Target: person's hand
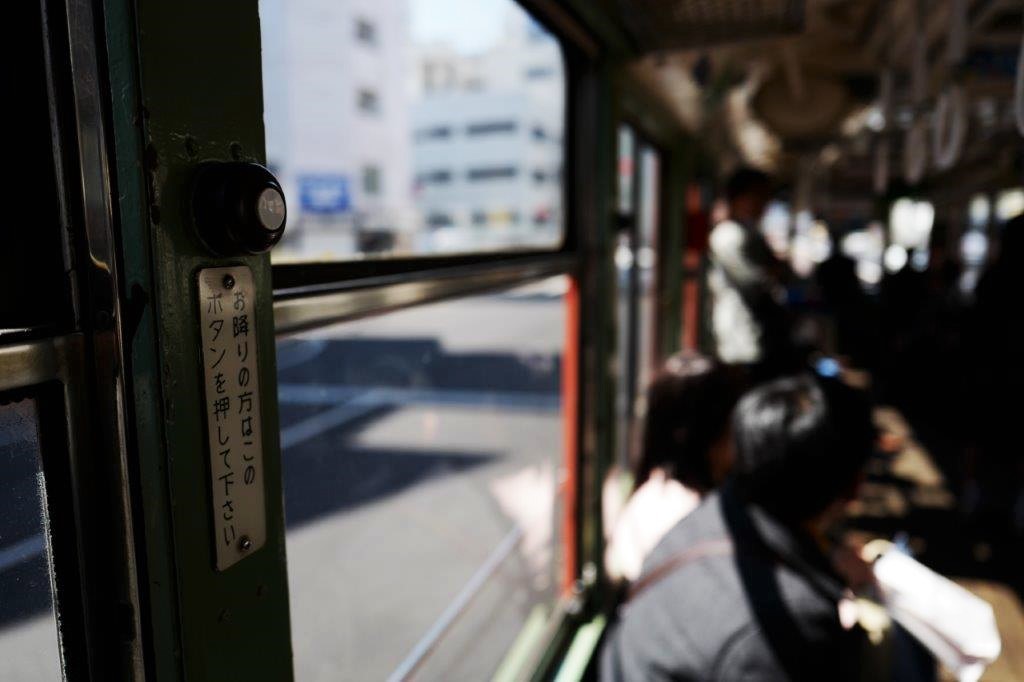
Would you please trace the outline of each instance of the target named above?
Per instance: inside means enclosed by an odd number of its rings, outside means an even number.
[[[830,558],[833,567],[850,589],[854,592],[862,592],[873,586],[875,582],[871,562],[865,559],[863,554],[864,546],[848,539],[846,542],[833,548]]]

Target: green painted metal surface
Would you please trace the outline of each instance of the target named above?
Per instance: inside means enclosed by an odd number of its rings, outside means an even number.
[[[157,680],[181,679],[176,582],[164,438],[155,292],[152,269],[145,177],[143,170],[144,148],[138,83],[134,18],[129,0],[106,4],[104,14],[108,74],[111,85],[110,113],[114,143],[112,179],[117,189],[123,288],[127,321],[125,333],[126,385],[130,406],[128,442],[135,446],[128,459],[134,464],[135,495],[141,515],[134,520],[136,534],[146,539],[138,554],[146,569],[139,574],[144,607],[142,618],[147,674]]]
[[[191,179],[201,161],[264,161],[259,18],[256,3],[185,0],[172,3],[108,2],[106,8],[124,257],[128,296],[137,296],[138,324],[131,339],[138,452],[139,496],[145,521],[149,671],[159,679],[216,680],[288,680],[292,678],[276,389],[270,265],[267,255],[225,259],[213,257],[195,236],[190,207]],[[214,568],[209,472],[198,316],[195,288],[199,268],[245,263],[253,272],[258,293],[257,316],[268,540],[264,547],[223,573]]]

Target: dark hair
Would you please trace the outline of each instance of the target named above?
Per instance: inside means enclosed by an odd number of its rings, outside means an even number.
[[[714,487],[708,456],[711,449],[726,431],[732,409],[739,395],[725,369],[713,359],[692,351],[684,351],[669,358],[647,390],[647,408],[640,457],[634,469],[635,484],[637,488],[648,479],[652,470],[657,467],[665,469],[667,474],[692,489],[703,492]]]
[[[768,195],[772,193],[772,181],[768,175],[758,170],[747,167],[741,167],[732,173],[725,185],[725,197],[729,202],[741,196],[754,192],[762,193]]]
[[[733,472],[737,490],[748,501],[755,503],[782,520],[791,522],[810,519],[851,490],[872,450],[876,434],[868,401],[862,393],[834,379],[799,376],[779,379],[754,389],[739,401],[734,416],[735,458]]]

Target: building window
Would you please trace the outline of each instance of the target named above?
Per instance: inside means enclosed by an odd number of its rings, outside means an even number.
[[[497,179],[510,179],[516,177],[518,173],[518,169],[512,166],[502,166],[500,167],[483,167],[470,169],[467,173],[467,179],[470,181],[483,181]]]
[[[420,184],[430,184],[437,185],[450,183],[452,179],[452,173],[447,170],[436,170],[423,172],[418,175],[418,180]]]
[[[377,45],[377,35],[376,26],[371,22],[363,18],[358,18],[355,23],[355,32],[357,40],[362,43],[368,45]]]
[[[381,190],[381,175],[380,168],[374,165],[370,165],[363,168],[362,174],[363,190],[366,195],[376,196],[380,194]]]
[[[419,130],[416,134],[416,139],[421,140],[434,140],[447,139],[451,137],[452,131],[451,126],[436,126]]]
[[[544,141],[548,139],[547,133],[544,127],[540,125],[534,125],[531,130],[531,136],[534,140],[539,141]]]
[[[555,75],[556,72],[554,68],[549,66],[536,66],[527,69],[525,75],[528,80],[536,80],[549,78]]]
[[[360,111],[371,114],[376,114],[380,112],[380,101],[377,92],[371,89],[360,89],[357,94],[357,104]]]
[[[539,184],[545,182],[548,178],[547,174],[541,169],[535,169],[532,174],[534,181]]]
[[[488,217],[486,212],[481,210],[473,211],[472,218],[472,222],[474,226],[482,226],[488,224]]]
[[[474,136],[504,133],[513,133],[517,130],[518,126],[515,121],[490,121],[488,122],[482,122],[468,125],[466,132],[470,136]]]
[[[452,218],[449,214],[440,212],[435,212],[428,215],[426,219],[426,222],[429,227],[434,228],[447,227],[453,224]]]

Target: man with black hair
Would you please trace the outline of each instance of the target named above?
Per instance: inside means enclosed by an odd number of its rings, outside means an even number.
[[[750,168],[739,168],[728,180],[724,188],[729,217],[715,226],[709,237],[709,253],[712,265],[708,277],[708,286],[711,296],[711,318],[717,357],[726,364],[745,365],[763,370],[757,373],[762,378],[776,375],[789,368],[790,336],[788,316],[782,304],[785,283],[792,277],[789,267],[775,256],[760,230],[760,222],[772,195],[772,182],[766,174]]]
[[[860,634],[842,628],[837,608],[846,587],[828,558],[833,548],[829,533],[847,501],[853,498],[875,438],[869,405],[862,395],[836,381],[803,376],[779,379],[754,390],[740,401],[734,414],[735,463],[731,480],[673,528],[651,554],[604,646],[601,659],[601,680],[855,680],[859,670]]]

